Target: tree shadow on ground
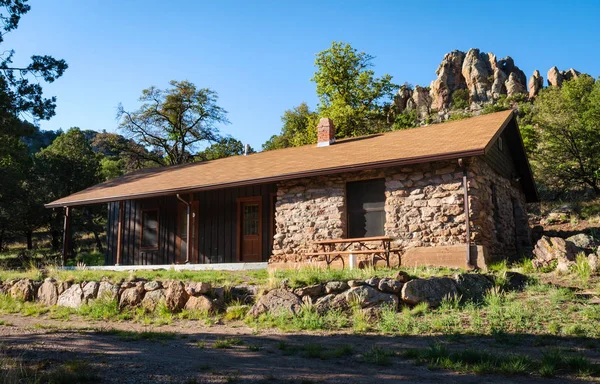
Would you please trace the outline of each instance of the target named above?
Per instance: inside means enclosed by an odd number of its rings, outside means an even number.
[[[445,370],[433,370],[424,365],[415,365],[414,361],[398,356],[390,356],[386,359],[371,358],[373,351],[400,353],[409,349],[424,349],[436,343],[442,343],[452,350],[469,349],[487,351],[493,354],[522,354],[538,360],[544,350],[554,348],[573,349],[595,363],[600,363],[600,340],[593,338],[546,336],[527,334],[501,334],[492,336],[453,335],[437,337],[392,336],[339,334],[275,334],[268,330],[261,334],[251,334],[248,329],[240,329],[238,335],[235,328],[200,331],[188,329],[183,333],[131,332],[121,325],[120,330],[39,330],[3,336],[2,343],[6,354],[32,364],[43,362],[48,369],[65,361],[81,360],[89,362],[103,382],[112,383],[173,383],[420,383],[552,383],[581,382],[575,377],[542,378],[538,376],[518,375],[509,376],[461,374]],[[164,331],[170,331],[170,327],[163,327]]]

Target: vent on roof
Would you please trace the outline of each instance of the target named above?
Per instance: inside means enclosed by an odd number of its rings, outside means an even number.
[[[317,129],[318,133],[318,142],[317,147],[329,146],[335,142],[335,129],[334,124],[332,120],[328,118],[321,118],[318,125]]]

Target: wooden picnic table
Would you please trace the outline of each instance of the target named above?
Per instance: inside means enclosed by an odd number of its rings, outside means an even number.
[[[315,241],[311,243],[321,249],[316,252],[311,252],[304,254],[310,256],[324,256],[328,269],[333,260],[340,259],[342,263],[342,268],[345,267],[343,255],[358,254],[373,254],[373,265],[376,259],[385,260],[387,267],[390,267],[390,254],[398,250],[392,250],[391,245],[392,237],[384,236],[377,236],[373,237],[354,238],[338,239],[334,239]],[[371,248],[369,243],[380,242],[381,248]],[[347,250],[355,244],[359,245],[360,249]],[[343,243],[342,249],[335,248]]]

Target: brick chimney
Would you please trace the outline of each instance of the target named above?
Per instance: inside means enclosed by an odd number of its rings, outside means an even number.
[[[317,127],[318,135],[318,142],[317,147],[329,146],[335,142],[335,129],[333,121],[329,118],[321,118]]]

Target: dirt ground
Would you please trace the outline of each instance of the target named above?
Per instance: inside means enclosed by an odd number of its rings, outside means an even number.
[[[147,326],[129,323],[108,323],[71,320],[67,322],[48,319],[6,315],[0,315],[5,324],[0,327],[0,344],[6,355],[22,359],[25,363],[48,367],[56,363],[75,360],[88,362],[103,383],[369,383],[542,383],[580,382],[570,378],[545,379],[525,376],[504,377],[491,375],[480,376],[439,370],[431,370],[400,357],[391,357],[391,364],[383,366],[363,361],[360,354],[376,346],[386,350],[398,352],[407,348],[425,348],[438,339],[430,337],[390,337],[375,335],[359,335],[336,333],[283,333],[273,330],[257,331],[242,324],[202,326],[197,322],[182,321],[170,326]],[[342,357],[310,358],[304,353],[295,352],[295,348],[318,343],[330,350],[345,344],[352,346],[352,354]],[[503,353],[515,352],[516,346],[498,345],[490,339],[464,336],[449,342],[450,347],[480,347]],[[149,336],[145,339],[131,340],[115,330],[138,332],[171,332],[176,334],[166,338]],[[535,341],[522,340],[517,352],[536,356],[537,350]],[[240,344],[225,348],[214,348],[215,341],[232,338],[241,340]],[[589,356],[597,363],[600,356]],[[282,349],[282,342],[288,347]]]

